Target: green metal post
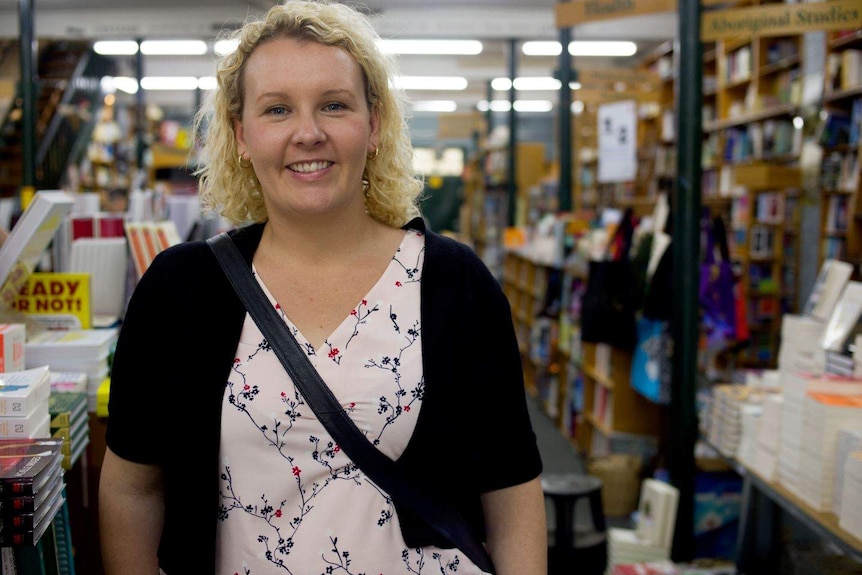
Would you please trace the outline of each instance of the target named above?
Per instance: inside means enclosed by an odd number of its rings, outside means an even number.
[[[515,223],[517,200],[517,143],[518,139],[517,130],[517,114],[515,108],[516,93],[514,83],[517,73],[518,54],[517,56],[518,42],[512,38],[509,42],[509,76],[512,82],[509,93],[510,105],[509,115],[508,178],[508,225],[512,227]]]
[[[678,302],[673,312],[672,333],[674,342],[672,402],[671,406],[669,470],[672,484],[679,489],[680,495],[672,555],[675,561],[692,560],[694,551],[694,449],[698,432],[696,406],[698,335],[699,227],[701,203],[702,93],[702,48],[700,40],[700,0],[679,0],[678,62],[677,101],[677,179],[672,200],[674,301]]]
[[[572,79],[572,59],[567,46],[571,41],[571,27],[562,27],[559,32],[560,43],[562,47],[559,64],[559,79],[561,83],[558,114],[559,122],[559,140],[558,153],[560,165],[558,197],[558,210],[562,212],[570,211],[572,207],[572,113],[572,92],[569,86]]]
[[[34,31],[34,8],[31,0],[19,0],[20,55],[22,109],[22,141],[23,175],[21,184],[21,197],[23,205],[28,202],[36,186],[36,168],[35,164],[36,152],[36,76],[35,61],[36,47]]]

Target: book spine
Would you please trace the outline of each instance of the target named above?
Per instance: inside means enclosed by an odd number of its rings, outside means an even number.
[[[35,508],[35,498],[32,496],[21,496],[19,497],[10,497],[0,499],[0,515],[11,517],[17,514],[24,513],[33,513]]]
[[[33,478],[28,478],[14,479],[6,478],[4,479],[0,479],[0,497],[6,498],[24,496],[34,496],[34,489]]]
[[[8,531],[23,531],[32,530],[34,526],[33,524],[34,518],[34,514],[16,514],[9,516],[0,513],[0,533]]]

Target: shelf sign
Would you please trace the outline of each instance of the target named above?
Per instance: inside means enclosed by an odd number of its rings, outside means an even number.
[[[584,23],[659,12],[674,12],[677,8],[677,0],[574,0],[569,2],[555,3],[555,23],[557,28],[565,28]]]
[[[631,100],[610,103],[599,106],[597,115],[598,149],[598,183],[628,182],[635,180],[637,168],[637,107],[635,102]]]
[[[850,29],[862,27],[862,4],[857,0],[831,0],[826,2],[795,4],[780,4],[762,5],[746,8],[712,11],[703,13],[701,20],[701,41],[711,41],[730,38],[742,38],[754,36],[779,36],[818,31]]]

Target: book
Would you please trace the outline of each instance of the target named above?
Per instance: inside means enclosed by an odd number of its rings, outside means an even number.
[[[26,328],[24,324],[20,323],[12,323],[10,324],[0,324],[0,373],[19,371],[25,369],[24,352],[24,345],[26,338]]]
[[[58,228],[71,211],[75,201],[71,194],[58,190],[43,190],[36,193],[22,215],[10,231],[9,235],[0,247],[0,306],[10,307],[27,278],[36,268],[44,252],[52,240]]]
[[[126,299],[128,268],[128,243],[124,237],[83,238],[72,242],[68,271],[89,274],[91,278],[91,287],[92,295],[91,302],[94,327],[112,324],[119,319],[124,309]]]
[[[837,302],[827,324],[820,344],[824,349],[834,351],[841,351],[851,332],[862,314],[862,282],[848,281]]]
[[[0,374],[0,416],[27,416],[33,413],[39,405],[47,403],[50,392],[49,375],[49,370],[47,366],[43,365],[25,370]]]
[[[804,315],[809,315],[821,321],[828,321],[851,275],[853,266],[846,262],[834,259],[827,259],[822,265],[814,286],[804,309]]]
[[[642,481],[640,499],[638,509],[638,517],[635,532],[639,538],[658,547],[669,549],[672,543],[679,495],[678,489],[664,482],[649,478]]]
[[[20,511],[7,513],[5,509],[0,515],[0,534],[7,531],[32,531],[40,525],[42,520],[46,517],[57,498],[62,496],[62,492],[64,485],[61,476],[54,481],[50,490],[45,495],[44,501],[39,502],[31,511]]]
[[[23,417],[7,416],[0,416],[0,437],[5,438],[28,438],[47,437],[50,433],[50,417],[47,407],[47,401],[43,405],[31,414]]]
[[[62,441],[55,439],[0,439],[0,498],[5,499],[9,497],[38,494],[50,478],[51,472],[60,462]]]
[[[36,272],[31,274],[11,307],[17,311],[40,323],[50,330],[70,330],[91,329],[92,322],[91,273],[53,272]]]
[[[87,372],[58,371],[52,370],[50,373],[50,382],[51,392],[87,392]]]
[[[17,529],[3,529],[0,533],[0,546],[31,546],[36,545],[66,501],[61,489],[59,490],[53,500],[49,500],[48,504],[49,506],[34,527],[30,529],[25,528]]]
[[[48,403],[48,410],[52,417],[50,424],[52,429],[66,427],[70,427],[76,422],[87,417],[87,392],[56,392],[52,391],[49,396]]]

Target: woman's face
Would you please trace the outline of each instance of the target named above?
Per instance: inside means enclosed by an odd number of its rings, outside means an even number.
[[[249,57],[244,70],[243,110],[234,127],[239,152],[252,161],[271,218],[279,214],[289,217],[299,215],[306,217],[333,215],[352,210],[364,211],[362,180],[367,155],[375,150],[378,142],[378,114],[368,108],[362,70],[350,54],[339,48],[296,39],[278,38],[260,44]]]

